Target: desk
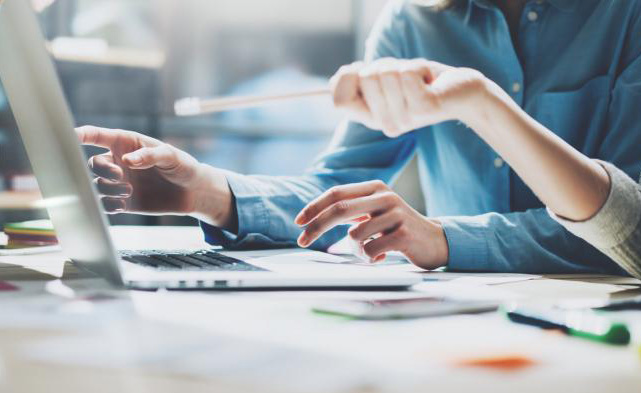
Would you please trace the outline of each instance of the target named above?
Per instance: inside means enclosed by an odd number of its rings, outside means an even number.
[[[344,392],[423,391],[446,392],[477,391],[510,392],[639,392],[641,388],[641,359],[633,347],[617,348],[543,332],[534,328],[511,324],[496,314],[470,315],[403,321],[361,322],[310,314],[309,306],[323,299],[359,295],[342,292],[261,292],[227,293],[110,292],[103,281],[65,266],[61,254],[36,257],[0,258],[0,280],[8,280],[22,290],[0,294],[0,391],[19,392],[254,392]],[[119,248],[188,248],[204,246],[199,228],[115,227],[112,232]],[[600,284],[583,283],[564,286],[566,279],[542,279],[498,286],[533,300],[549,301],[556,291],[556,300],[610,296],[623,287],[614,286],[599,278]],[[455,367],[452,363],[465,357],[521,353],[535,360],[536,365],[513,373]],[[97,303],[69,299],[64,291],[52,290],[64,284],[79,296],[93,288],[118,299]],[[637,294],[640,290],[631,288],[617,293],[621,296]],[[30,319],[34,309],[41,313],[40,320]],[[38,270],[38,275],[18,272]],[[16,312],[17,304],[25,312]],[[63,275],[62,283],[54,280]]]

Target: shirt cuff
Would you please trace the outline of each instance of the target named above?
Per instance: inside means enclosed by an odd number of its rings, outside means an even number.
[[[565,219],[557,215],[548,209],[550,216],[575,235],[582,238],[597,248],[602,249],[609,249],[625,242],[636,228],[641,218],[641,187],[625,173],[610,163],[597,161],[605,168],[609,175],[611,184],[608,198],[598,213],[586,221],[577,222]]]
[[[209,244],[215,246],[221,246],[225,248],[232,248],[238,241],[238,236],[230,232],[208,224],[202,221],[199,222],[202,232],[203,230],[205,241]]]
[[[481,271],[488,270],[489,251],[489,247],[487,239],[487,223],[479,220],[478,217],[447,217],[443,218],[439,218],[447,240],[449,249],[449,258],[447,266],[447,270],[454,271]]]
[[[246,176],[227,171],[226,170],[225,175],[232,193],[234,195],[236,206],[236,210],[238,217],[238,232],[237,234],[215,227],[203,222],[199,223],[205,235],[205,239],[209,244],[216,245],[220,245],[226,248],[238,248],[248,240],[253,240],[253,234],[265,234],[269,233],[269,221],[268,212],[259,191],[254,188],[251,181]]]

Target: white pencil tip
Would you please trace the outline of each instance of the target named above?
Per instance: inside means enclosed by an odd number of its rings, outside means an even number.
[[[192,116],[199,115],[201,112],[200,98],[189,97],[191,98],[184,98],[176,101],[174,105],[175,114],[178,116]]]

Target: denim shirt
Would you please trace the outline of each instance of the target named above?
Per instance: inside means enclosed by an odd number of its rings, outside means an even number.
[[[518,44],[514,46],[504,14],[491,2],[486,0],[463,0],[452,8],[438,11],[406,1],[392,1],[385,9],[368,39],[366,61],[382,57],[430,59],[450,65],[475,68],[500,85],[529,114],[587,156],[613,163],[631,176],[637,175],[641,169],[641,1],[581,0],[542,0],[527,2],[518,27]],[[438,218],[442,222],[449,246],[448,268],[452,270],[554,273],[599,273],[626,274],[615,263],[549,217],[543,205],[502,159],[471,130],[459,122],[451,121],[417,130],[394,139],[355,123],[347,123],[338,129],[330,148],[303,177],[271,177],[247,176],[229,173],[228,180],[237,204],[239,230],[233,234],[202,224],[208,242],[234,248],[292,246],[301,230],[293,222],[294,217],[307,203],[332,186],[375,179],[392,182],[413,155],[418,155],[420,177],[429,216]],[[346,234],[345,226],[334,228],[312,246],[323,250]]]

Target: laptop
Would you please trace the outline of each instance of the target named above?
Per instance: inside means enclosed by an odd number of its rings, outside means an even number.
[[[147,252],[119,252],[114,248],[107,221],[89,173],[85,157],[74,129],[74,122],[45,43],[36,15],[27,0],[6,0],[0,3],[0,78],[17,122],[21,136],[44,198],[44,202],[64,253],[75,265],[99,275],[118,287],[150,289],[164,288],[173,289],[300,288],[402,288],[422,281],[419,275],[405,272],[393,272],[379,268],[314,262],[304,253],[294,259],[284,256],[282,261],[271,252],[265,251],[265,258],[256,258],[246,261],[241,258],[242,253],[224,253],[216,250]],[[270,261],[260,264],[253,261]]]

